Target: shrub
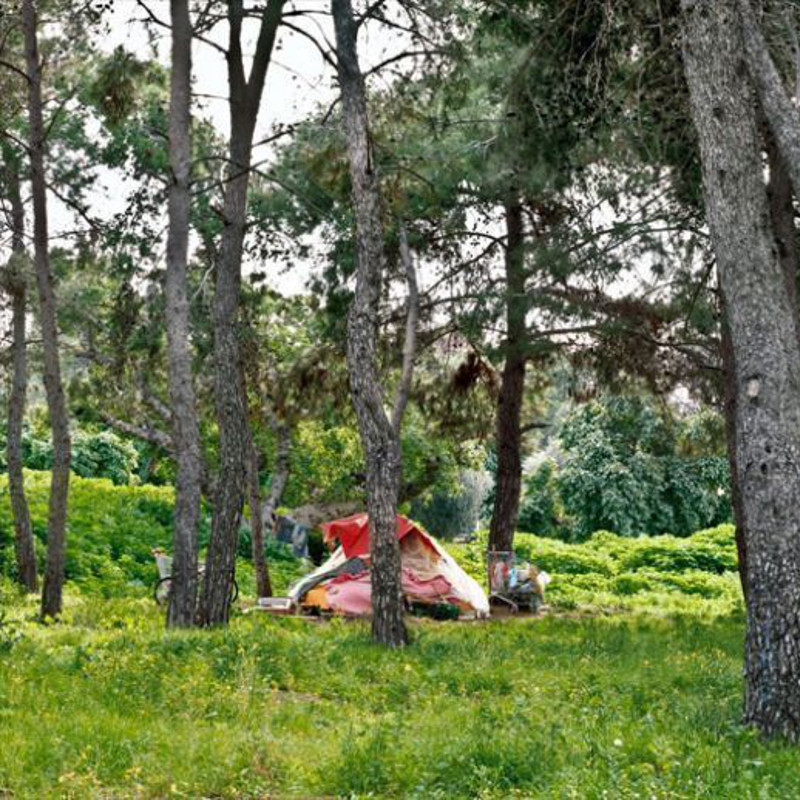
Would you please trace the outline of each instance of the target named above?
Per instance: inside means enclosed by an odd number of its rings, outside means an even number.
[[[687,535],[699,527],[718,524],[731,519],[728,460],[718,451],[715,439],[699,435],[708,429],[707,419],[697,425],[692,417],[686,420],[677,419],[651,401],[637,397],[608,396],[582,406],[569,416],[560,431],[559,441],[564,455],[563,463],[553,479],[558,500],[572,523],[569,527],[578,538],[586,538],[594,530],[606,527],[624,536],[669,533]]]
[[[79,431],[73,436],[72,447],[72,472],[85,478],[109,478],[115,485],[129,485],[138,468],[139,455],[134,445],[109,431],[101,431],[97,433],[88,433]]]
[[[129,485],[137,473],[139,465],[139,453],[133,444],[110,431],[93,432],[79,429],[72,434],[71,469],[73,473],[86,478],[107,478],[119,485]],[[39,438],[32,430],[26,430],[23,436],[23,448],[24,464],[26,468],[40,471],[49,470],[52,466],[52,445],[49,439]],[[3,437],[2,448],[2,466],[5,470],[5,437]]]
[[[648,591],[657,591],[662,588],[658,581],[646,574],[636,573],[625,573],[615,577],[613,583],[613,590],[620,595],[632,595]]]
[[[651,539],[643,539],[626,555],[621,560],[621,569],[633,571],[649,568],[662,572],[681,572],[696,570],[721,574],[727,571],[736,569],[736,560],[735,553],[730,553],[729,549],[696,542],[692,539],[682,540],[675,537],[655,537]]]
[[[486,472],[477,470],[461,470],[458,479],[458,491],[435,491],[430,498],[415,499],[411,506],[411,516],[440,538],[448,539],[453,537],[472,533],[479,524],[482,507],[492,481]]]
[[[66,560],[66,577],[85,592],[106,597],[145,593],[157,576],[152,551],[156,546],[171,551],[173,507],[173,491],[171,487],[138,486],[117,486],[107,479],[84,479],[74,475],[70,484]],[[43,557],[46,538],[50,473],[25,470],[25,482],[38,553]],[[0,576],[12,576],[15,569],[13,546],[13,524],[7,487],[7,476],[0,476]],[[283,591],[288,583],[303,573],[303,563],[293,557],[286,547],[268,538],[267,556],[274,585],[277,591]],[[209,520],[204,515],[200,531],[200,548],[208,544]],[[243,538],[243,557],[250,558],[249,539]],[[247,583],[247,570],[242,568],[240,582],[244,590]]]
[[[595,552],[591,548],[538,537],[528,534],[518,534],[515,540],[515,551],[518,558],[535,564],[549,573],[566,575],[596,573],[602,575],[612,575],[616,570],[612,559],[600,552]]]
[[[555,463],[549,460],[543,463],[531,474],[525,479],[524,492],[520,506],[518,525],[521,530],[530,532],[542,536],[558,535],[557,502],[557,492],[555,482]]]

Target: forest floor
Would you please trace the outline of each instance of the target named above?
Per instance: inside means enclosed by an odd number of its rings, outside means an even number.
[[[796,796],[800,767],[795,748],[764,743],[739,724],[743,624],[740,613],[708,619],[702,613],[660,616],[645,613],[512,619],[485,626],[412,621],[413,645],[392,653],[371,646],[366,625],[335,622],[319,625],[265,615],[238,616],[227,631],[164,632],[161,617],[150,600],[70,596],[64,621],[45,627],[33,621],[35,604],[6,595],[0,644],[0,797],[288,797],[347,796],[445,798],[468,797],[695,798]]]

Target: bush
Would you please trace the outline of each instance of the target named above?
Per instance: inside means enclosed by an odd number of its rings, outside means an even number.
[[[704,414],[702,420],[675,418],[653,402],[638,397],[608,396],[582,406],[569,416],[560,431],[559,441],[564,455],[563,462],[554,477],[538,477],[541,485],[533,495],[541,503],[560,503],[571,524],[564,529],[583,539],[594,530],[608,528],[624,536],[671,533],[685,536],[700,527],[718,524],[731,520],[728,461],[718,449],[716,438],[707,436],[709,423]],[[555,498],[547,492],[547,481],[554,485]]]
[[[646,574],[634,573],[626,573],[616,576],[613,582],[613,591],[621,595],[632,595],[644,592],[650,592],[657,591],[662,588],[658,581]]]
[[[117,485],[125,485],[133,483],[139,467],[139,453],[133,444],[110,431],[93,432],[79,429],[72,434],[71,469],[73,473],[85,478],[107,478]],[[29,469],[40,471],[48,470],[52,467],[53,455],[51,442],[46,438],[42,438],[34,431],[26,430],[23,435],[23,450],[24,466]],[[2,452],[1,467],[6,470],[5,453],[5,434],[0,445]]]
[[[103,588],[103,593],[115,592],[130,584],[141,586],[150,584],[156,575],[151,551],[154,547],[171,548],[171,536],[173,492],[171,488],[146,486],[116,486],[108,479],[85,479],[73,475],[70,485],[67,531],[66,578],[94,591]],[[34,533],[43,546],[46,541],[50,473],[46,472],[25,471],[25,480]],[[13,524],[7,487],[7,476],[0,476],[0,567],[8,575],[13,559]]]
[[[72,447],[72,472],[85,478],[109,478],[115,485],[129,485],[137,471],[139,455],[134,445],[109,431],[103,431],[96,433],[88,433],[79,431],[73,436]]]
[[[621,561],[623,569],[634,571],[650,568],[662,572],[683,572],[694,570],[719,574],[737,569],[735,546],[722,547],[696,540],[692,536],[685,540],[667,536],[650,539],[641,539]]]
[[[515,551],[518,559],[534,563],[541,569],[553,574],[575,575],[593,573],[604,575],[613,575],[616,570],[613,561],[606,554],[594,551],[590,548],[526,534],[517,534],[515,541]]]
[[[629,538],[607,531],[597,531],[584,543],[572,544],[519,532],[515,538],[515,551],[518,561],[528,561],[551,574],[552,581],[547,591],[548,602],[563,610],[583,607],[622,608],[633,607],[653,611],[688,610],[693,603],[715,601],[718,613],[727,613],[742,606],[741,594],[737,569],[736,549],[733,525],[722,525],[715,528],[700,531],[687,538],[664,536]],[[476,541],[466,544],[449,544],[448,549],[464,569],[485,587],[486,583],[485,555],[487,546],[487,533],[482,531]]]
[[[173,493],[172,487],[136,486],[115,486],[109,479],[84,479],[73,475],[70,484],[67,530],[66,578],[87,593],[107,597],[147,593],[158,575],[151,549],[158,547],[170,552],[172,543]],[[25,483],[38,553],[42,565],[46,539],[50,474],[46,472],[25,471]],[[294,558],[288,548],[267,538],[266,552],[274,588],[279,593],[305,570],[304,562]],[[0,476],[0,578],[13,576],[15,569],[13,540],[14,534],[6,476]],[[237,565],[241,588],[247,592],[250,585],[246,561]],[[199,535],[201,549],[207,545],[210,527],[208,518],[203,516]],[[242,558],[250,559],[250,541],[244,535],[240,541]]]
[[[523,495],[520,506],[518,525],[520,530],[527,531],[542,536],[553,536],[558,534],[557,503],[557,492],[555,480],[556,464],[549,460],[543,463],[531,474],[525,478]]]
[[[473,533],[480,521],[482,507],[492,481],[486,472],[477,470],[462,470],[459,474],[459,486],[457,492],[436,491],[430,498],[415,499],[411,506],[411,516],[440,538],[446,539]]]

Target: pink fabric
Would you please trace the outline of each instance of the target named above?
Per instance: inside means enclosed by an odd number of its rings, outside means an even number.
[[[446,599],[451,593],[452,587],[449,581],[441,575],[425,581],[409,570],[404,568],[402,571],[402,583],[403,593],[412,596],[417,599],[433,601]]]
[[[370,614],[371,608],[371,585],[369,572],[363,572],[357,575],[341,575],[331,581],[327,586],[327,599],[331,609],[345,614],[361,616]]]
[[[337,576],[326,585],[327,599],[331,609],[349,615],[361,616],[371,614],[371,581],[370,572],[366,571],[355,575],[345,574]],[[452,587],[448,580],[441,575],[429,580],[423,580],[405,567],[402,571],[402,588],[404,594],[418,600],[435,602],[452,600]]]

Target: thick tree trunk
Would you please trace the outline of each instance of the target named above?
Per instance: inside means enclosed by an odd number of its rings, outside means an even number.
[[[55,617],[61,612],[65,562],[65,533],[71,454],[67,410],[61,377],[55,293],[50,269],[46,187],[44,167],[44,130],[42,110],[41,75],[37,36],[37,15],[34,0],[23,0],[22,8],[28,81],[29,143],[34,222],[34,261],[39,299],[43,354],[43,374],[49,414],[53,452],[53,462],[49,503],[47,557],[41,607],[42,617]]]
[[[496,422],[496,439],[497,469],[494,505],[489,536],[489,550],[508,551],[513,549],[514,534],[518,519],[521,487],[521,426],[520,421],[524,389],[527,354],[527,337],[526,316],[528,305],[525,293],[524,234],[522,207],[516,195],[507,202],[505,210],[507,237],[505,256],[507,333],[505,345],[505,359]]]
[[[231,131],[228,172],[223,207],[224,225],[217,263],[213,316],[214,333],[215,397],[219,435],[219,476],[216,488],[211,536],[207,556],[200,607],[200,622],[206,625],[225,624],[228,619],[239,527],[247,481],[250,435],[248,425],[245,386],[238,337],[238,318],[242,260],[253,135],[267,71],[281,18],[284,0],[270,0],[262,14],[261,26],[249,78],[245,77],[241,38],[244,10],[241,0],[229,0],[228,80]]]
[[[377,364],[378,316],[381,285],[385,259],[380,194],[370,141],[365,88],[357,54],[356,27],[350,0],[331,0],[336,38],[338,74],[355,214],[358,264],[355,296],[349,310],[347,324],[347,357],[351,394],[366,460],[367,505],[370,524],[372,607],[372,636],[374,641],[392,647],[403,646],[407,641],[401,584],[400,551],[396,535],[396,511],[402,464],[399,439],[384,409]]]
[[[24,265],[26,258],[24,237],[25,233],[25,217],[21,194],[18,162],[9,160],[6,164],[8,198],[11,209],[12,237],[12,256],[5,275],[5,285],[12,302],[12,375],[7,418],[7,456],[9,489],[15,534],[15,547],[18,581],[29,592],[37,592],[38,584],[36,559],[30,515],[24,487],[23,466],[23,427],[26,404],[27,383],[26,306],[27,285]]]
[[[169,147],[172,178],[169,191],[169,228],[167,246],[166,298],[167,360],[172,423],[172,447],[177,466],[176,491],[173,525],[173,551],[172,584],[167,624],[174,627],[193,625],[196,617],[198,582],[198,531],[200,519],[202,460],[196,398],[192,372],[191,335],[187,279],[191,202],[191,54],[192,34],[188,0],[171,0],[172,42],[171,95],[169,126]]]
[[[694,121],[699,135],[707,215],[725,299],[736,366],[736,461],[747,542],[747,616],[744,719],[765,733],[797,739],[800,732],[800,516],[800,353],[794,315],[775,242],[764,183],[754,98],[743,61],[744,48],[735,0],[682,0],[685,14],[684,59]]]
[[[264,548],[264,517],[262,512],[259,473],[259,455],[255,443],[251,441],[248,469],[249,497],[252,557],[256,579],[257,593],[258,597],[272,597],[272,588]]]

